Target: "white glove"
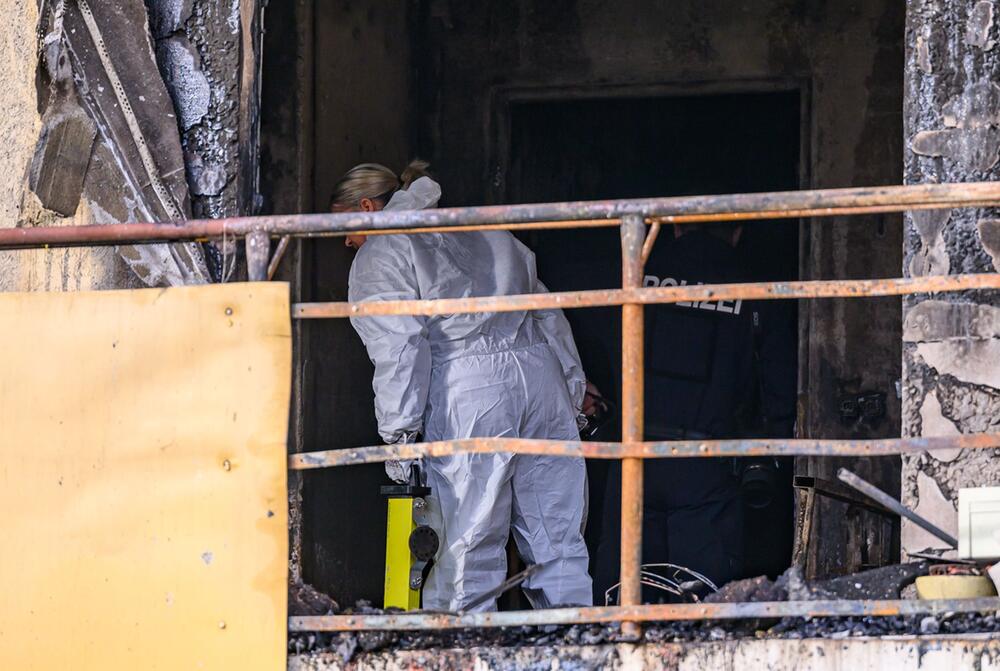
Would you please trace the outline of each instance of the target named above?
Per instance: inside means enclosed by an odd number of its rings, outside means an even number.
[[[385,462],[385,470],[388,477],[395,482],[402,484],[409,484],[413,464],[419,461],[415,459],[407,459],[405,460],[389,460]],[[400,435],[398,439],[390,444],[412,444],[420,441],[420,434],[416,432],[407,432]]]

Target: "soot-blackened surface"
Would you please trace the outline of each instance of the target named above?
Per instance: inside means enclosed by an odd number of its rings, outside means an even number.
[[[930,616],[865,617],[722,621],[646,623],[642,641],[649,643],[670,643],[736,640],[745,638],[802,639],[810,638],[839,639],[862,637],[988,633],[999,632],[997,613]],[[390,650],[395,651],[484,647],[569,646],[610,644],[630,641],[622,636],[619,625],[587,625],[523,627],[425,632],[385,632],[314,634],[294,634],[289,639],[289,654],[316,654],[335,652],[346,662],[358,654]]]

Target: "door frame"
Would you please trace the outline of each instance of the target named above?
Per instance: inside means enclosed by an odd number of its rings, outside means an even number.
[[[808,78],[768,78],[685,82],[647,82],[616,84],[516,85],[497,86],[490,90],[489,117],[486,121],[487,139],[487,204],[505,204],[511,201],[512,166],[511,155],[512,130],[511,124],[513,106],[533,102],[561,102],[590,100],[709,96],[724,94],[755,94],[776,92],[798,92],[800,101],[799,120],[799,189],[812,188],[812,164],[816,136],[812,103],[812,80]],[[810,392],[809,341],[812,330],[812,311],[804,306],[798,312],[797,437],[805,437],[811,424],[807,403],[803,402]],[[796,495],[792,563],[805,569],[810,541],[814,532],[811,518],[815,509],[813,498]],[[812,279],[814,274],[810,264],[811,252],[811,220],[801,219],[799,223],[798,275],[800,279]],[[796,459],[796,473],[806,470],[809,457]]]
[[[807,189],[812,187],[812,158],[814,154],[815,131],[812,110],[812,82],[810,78],[767,78],[763,79],[725,79],[694,82],[639,82],[615,84],[506,85],[493,87],[490,91],[489,117],[486,122],[487,146],[487,204],[505,204],[510,202],[511,138],[512,109],[515,105],[532,102],[561,102],[579,100],[706,96],[724,94],[754,94],[776,92],[798,92],[800,100],[799,188]],[[811,330],[811,310],[798,310],[798,398],[805,398],[809,391],[808,343]],[[811,279],[813,274],[810,265],[810,220],[802,219],[799,223],[799,279]],[[806,404],[799,402],[797,426],[810,427]]]

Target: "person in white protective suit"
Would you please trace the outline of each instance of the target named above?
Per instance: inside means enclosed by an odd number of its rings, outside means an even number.
[[[380,435],[388,443],[491,437],[577,440],[586,381],[569,325],[560,309],[528,312],[352,318],[374,364],[375,409]],[[592,591],[583,532],[586,514],[586,473],[584,459],[506,454],[460,455],[423,459],[433,525],[441,537],[441,547],[424,589],[424,608],[460,611],[504,582],[507,569],[505,546],[511,531],[524,562],[541,567],[522,586],[534,608],[592,604]],[[349,296],[351,302],[524,294],[546,291],[537,278],[534,254],[507,231],[372,236],[347,243],[360,248],[350,271]],[[399,179],[385,167],[368,164],[352,170],[336,188],[333,210],[423,209],[437,206],[441,187],[423,173],[427,165],[415,161]],[[388,475],[401,483],[408,477],[409,463],[387,464]],[[477,605],[474,610],[495,610],[496,597]]]

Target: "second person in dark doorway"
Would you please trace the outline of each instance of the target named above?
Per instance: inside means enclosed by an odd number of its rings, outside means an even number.
[[[648,306],[646,310],[645,437],[649,441],[723,439],[761,435],[788,437],[792,434],[795,403],[795,322],[766,303],[720,300]],[[645,461],[643,541],[643,564],[674,563],[705,575],[718,586],[743,576],[744,524],[739,469],[727,458],[670,458]],[[644,282],[646,287],[730,283],[748,280],[736,249],[743,229],[735,224],[674,226],[674,240],[663,240],[655,247],[646,268]],[[595,598],[603,604],[606,592],[618,582],[621,496],[620,463],[615,463],[609,476],[601,540],[596,563]],[[664,601],[665,593],[644,589],[645,602]],[[769,470],[770,462],[754,465]]]

